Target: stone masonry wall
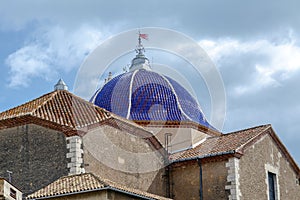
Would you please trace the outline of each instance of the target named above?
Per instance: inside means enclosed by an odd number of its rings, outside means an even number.
[[[175,200],[188,199],[199,199],[200,191],[200,169],[198,164],[196,160],[175,165],[172,170],[172,175],[173,193]],[[206,200],[206,199],[221,200],[227,199],[228,193],[225,189],[227,174],[226,161],[220,160],[212,162],[202,161],[202,165],[203,199]]]
[[[216,160],[212,162],[205,162],[202,164],[202,168],[203,172],[202,171],[203,177],[203,198],[204,200],[208,199],[219,200],[223,200],[228,198],[228,193],[225,189],[225,187],[227,183],[227,179],[228,171],[226,167],[226,164],[227,160]]]
[[[127,186],[163,196],[166,196],[165,183],[166,183],[164,175],[165,174],[163,157],[160,153],[152,148],[151,145],[142,138],[131,134],[123,130],[118,129],[108,125],[102,125],[102,126],[89,131],[83,138],[83,146],[84,152],[83,157],[84,167],[86,172],[91,172],[99,176]]]
[[[245,153],[241,158],[239,163],[240,165],[240,172],[239,174],[240,178],[240,182],[241,200],[252,199],[268,199],[268,186],[267,175],[268,171],[276,174],[277,178],[277,194],[278,192],[277,200],[296,200],[300,199],[300,186],[297,182],[296,175],[292,168],[284,156],[279,150],[273,140],[269,135],[266,135],[255,144],[251,147],[247,149]]]
[[[183,165],[172,167],[171,174],[172,179],[171,180],[171,185],[173,185],[172,191],[173,197],[176,200],[186,199],[193,200],[199,199],[199,188],[200,190],[199,183],[199,167],[197,163],[198,162],[188,162]]]
[[[67,152],[66,145],[66,140],[64,135],[65,134],[36,125],[31,124],[22,126],[1,130],[0,131],[0,176],[6,178],[8,181],[8,175],[7,170],[12,171],[12,184],[19,188],[22,192],[26,194],[36,190],[52,182],[60,177],[68,174],[67,164],[69,160],[65,157]]]

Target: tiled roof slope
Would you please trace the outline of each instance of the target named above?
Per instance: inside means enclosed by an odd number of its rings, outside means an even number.
[[[227,155],[231,154],[239,157],[243,155],[245,149],[253,144],[265,135],[268,134],[273,140],[277,146],[281,151],[293,168],[298,176],[300,176],[300,168],[291,156],[286,148],[275,133],[271,125],[268,124],[238,131],[222,135],[208,138],[197,146],[191,149],[190,149],[170,155],[170,161],[173,163],[200,158],[205,158],[217,156]]]
[[[197,158],[201,158],[214,156],[234,153],[236,152],[245,145],[255,139],[259,135],[272,126],[270,125],[263,125],[239,131],[208,138],[203,142],[197,146],[191,149],[173,154],[170,157],[173,162],[191,159]]]
[[[141,136],[152,143],[156,149],[161,149],[161,145],[158,141],[156,137],[137,124],[131,121],[118,116],[83,99],[65,90],[56,90],[21,105],[0,113],[0,129],[4,129],[17,126],[29,124],[31,123],[63,132],[64,134],[68,136],[85,134],[88,129],[96,126],[100,123],[107,123],[117,128],[122,128],[135,135]]]
[[[5,128],[10,126],[10,120],[13,120],[13,123],[17,123],[21,121],[25,117],[31,117],[30,119],[35,118],[50,122],[55,124],[73,129],[79,129],[87,126],[93,124],[98,123],[111,117],[109,112],[82,99],[65,90],[58,90],[44,95],[38,98],[16,107],[0,113],[0,128]]]
[[[70,195],[76,193],[86,192],[90,191],[111,190],[117,191],[123,193],[128,193],[133,196],[137,196],[145,199],[162,200],[169,200],[163,197],[139,190],[120,185],[109,180],[99,178],[94,175],[90,173],[86,173],[84,174],[66,176],[59,179],[45,187],[41,189],[30,195],[28,195],[26,199],[40,199],[58,196],[65,195]]]

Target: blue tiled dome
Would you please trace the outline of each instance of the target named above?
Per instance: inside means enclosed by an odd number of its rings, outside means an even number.
[[[191,96],[189,92],[185,89],[176,81],[170,78],[144,68],[139,68],[122,74],[112,79],[95,93],[91,100],[93,103],[114,113],[131,120],[138,121],[173,121],[177,122],[186,121],[192,121],[210,128],[211,126],[205,118],[196,100]]]

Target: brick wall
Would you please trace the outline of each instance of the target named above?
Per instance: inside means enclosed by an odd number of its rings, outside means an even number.
[[[36,125],[31,124],[2,130],[0,130],[0,176],[8,178],[7,170],[12,171],[12,184],[18,187],[23,193],[27,194],[52,182],[62,176],[68,174],[67,167],[67,160],[66,155],[67,151],[66,146],[66,140],[64,134],[59,132],[48,129]]]

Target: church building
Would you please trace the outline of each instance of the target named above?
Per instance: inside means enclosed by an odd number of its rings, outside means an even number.
[[[66,84],[60,79],[54,90],[28,102],[0,113],[0,177],[23,193],[23,197],[27,199],[157,199],[244,200],[252,199],[265,200],[300,200],[300,171],[299,167],[270,125],[262,125],[229,133],[222,133],[209,123],[196,99],[176,80],[152,70],[149,60],[145,55],[141,40],[144,34],[140,34],[135,56],[128,71],[114,77],[110,76],[104,85],[96,91],[89,102],[68,91]]]

